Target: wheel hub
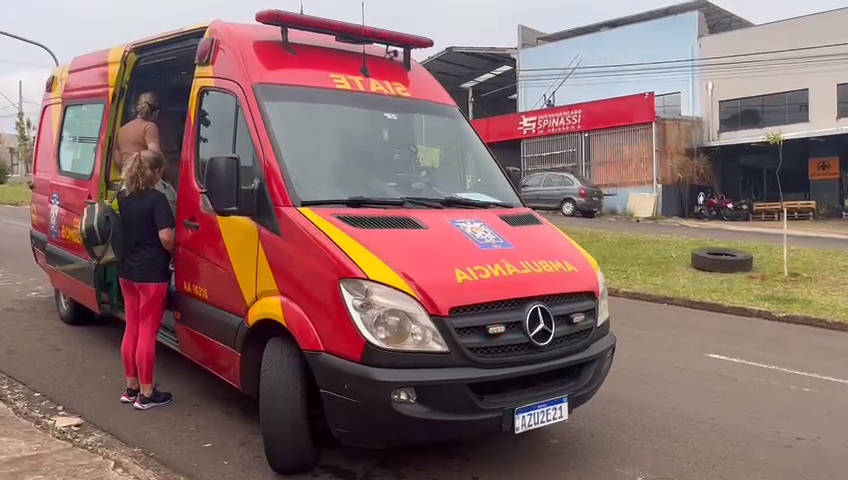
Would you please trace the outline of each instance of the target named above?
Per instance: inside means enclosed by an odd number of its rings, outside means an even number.
[[[59,307],[65,312],[69,311],[71,307],[70,300],[70,299],[60,292],[58,296],[59,298]]]

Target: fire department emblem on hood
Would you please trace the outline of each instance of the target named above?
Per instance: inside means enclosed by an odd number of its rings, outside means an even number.
[[[480,220],[470,219],[458,219],[456,220],[450,220],[451,224],[461,232],[481,249],[486,250],[492,250],[509,249],[513,248],[512,244],[490,227]]]

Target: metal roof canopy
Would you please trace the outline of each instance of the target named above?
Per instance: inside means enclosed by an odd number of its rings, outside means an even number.
[[[453,96],[467,93],[467,88],[470,83],[477,82],[471,85],[475,98],[483,97],[492,101],[506,101],[517,92],[516,58],[517,49],[506,47],[449,47],[444,50],[420,62],[445,88]],[[501,72],[490,76],[486,75]]]
[[[610,29],[653,20],[695,11],[700,11],[704,14],[708,30],[710,34],[740,29],[754,26],[755,24],[724,9],[706,0],[693,0],[687,2],[660,8],[644,12],[553,33],[538,37],[537,44],[549,43],[571,38],[590,34]]]

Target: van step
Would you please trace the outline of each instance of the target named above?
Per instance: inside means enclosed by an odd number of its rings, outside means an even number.
[[[171,348],[178,350],[179,348],[179,343],[176,332],[176,325],[172,310],[166,310],[163,319],[162,327],[160,330],[158,337],[159,341]]]

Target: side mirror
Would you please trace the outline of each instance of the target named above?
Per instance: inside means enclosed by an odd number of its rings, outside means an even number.
[[[229,154],[213,157],[207,160],[204,177],[205,193],[215,213],[220,216],[237,216],[244,215],[241,202],[240,161],[239,155]]]

